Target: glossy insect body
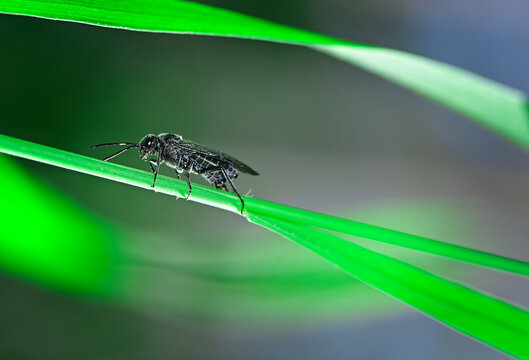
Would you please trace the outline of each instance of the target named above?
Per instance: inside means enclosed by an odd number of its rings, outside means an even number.
[[[191,195],[192,187],[189,177],[190,172],[201,175],[218,189],[228,190],[227,185],[228,182],[241,201],[241,214],[244,209],[244,201],[232,181],[238,177],[238,171],[254,175],[259,174],[247,165],[229,155],[194,142],[183,139],[180,135],[163,133],[157,136],[152,134],[147,135],[138,143],[123,142],[119,143],[107,143],[95,145],[90,148],[117,145],[128,145],[124,149],[104,159],[104,161],[110,160],[131,148],[139,148],[141,158],[149,163],[154,174],[153,187],[155,186],[156,180],[160,165],[164,163],[168,166],[175,169],[178,179],[181,173],[185,175],[189,186],[189,192],[187,198]]]

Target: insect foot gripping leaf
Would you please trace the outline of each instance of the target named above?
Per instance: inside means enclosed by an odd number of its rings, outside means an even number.
[[[162,133],[157,136],[152,134],[146,135],[139,143],[125,142],[105,143],[92,146],[91,148],[106,146],[122,145],[127,146],[116,153],[105,158],[104,161],[109,160],[132,148],[139,148],[141,158],[149,163],[151,170],[154,174],[153,187],[155,186],[160,166],[163,162],[176,171],[177,178],[180,178],[180,172],[185,174],[189,190],[186,199],[190,198],[192,187],[189,176],[191,172],[201,175],[218,189],[230,190],[225,183],[229,183],[241,202],[240,214],[244,214],[245,203],[233,182],[238,176],[238,171],[256,176],[258,173],[247,165],[227,154],[183,138],[179,135],[166,133]]]

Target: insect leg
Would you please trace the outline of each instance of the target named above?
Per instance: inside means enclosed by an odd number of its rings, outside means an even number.
[[[237,189],[234,185],[232,181],[228,176],[224,168],[221,168],[221,172],[223,173],[224,177],[230,184],[232,188],[239,198],[241,202],[242,206],[240,211],[241,215],[244,215],[244,209],[245,205],[244,201],[241,196]]]
[[[154,170],[153,163],[155,162],[151,161],[150,160],[149,164],[152,172],[155,173],[155,168]]]
[[[154,189],[156,181],[156,180],[159,170],[161,162],[161,150],[158,151],[157,164],[156,171],[154,173],[154,178],[152,186]]]
[[[190,168],[186,168],[185,173],[187,181],[189,188],[189,192],[187,196],[186,195],[186,200],[188,200],[191,194],[192,190],[192,186],[190,180],[190,171],[191,171],[193,167],[192,165],[188,167]]]
[[[180,179],[180,173],[175,169],[177,179],[181,180]]]

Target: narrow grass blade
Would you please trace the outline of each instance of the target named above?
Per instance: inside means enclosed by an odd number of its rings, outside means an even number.
[[[270,217],[247,211],[249,220],[294,240],[367,283],[394,296],[445,323],[496,348],[521,358],[529,358],[526,340],[529,336],[527,312],[504,302],[442,279],[405,263],[374,252],[330,234],[316,230],[304,224],[290,222],[278,219],[288,213],[288,206],[269,203],[272,210],[277,205],[276,217]],[[0,135],[0,151],[46,163],[150,189],[152,174],[31,143]],[[196,185],[192,196],[194,200],[229,210],[237,213],[239,204],[237,197],[232,194]],[[186,183],[161,176],[158,191],[172,195],[185,196],[187,191]],[[251,203],[255,201],[260,202],[262,209],[263,200],[247,199]],[[338,218],[328,217],[328,221]],[[294,212],[303,210],[290,209]],[[373,232],[380,228],[373,227]]]
[[[343,272],[329,266],[315,255],[300,250],[291,243],[271,238],[272,233],[263,233],[258,241],[249,242],[246,235],[225,234],[214,243],[192,242],[182,231],[165,236],[122,229],[101,219],[43,181],[30,174],[17,164],[14,158],[0,154],[0,173],[9,175],[0,177],[0,216],[2,227],[0,235],[0,272],[25,281],[72,295],[104,300],[145,311],[208,323],[269,326],[299,326],[309,322],[347,317],[356,322],[380,315],[392,316],[407,311],[405,307],[380,293],[351,278]],[[277,261],[277,253],[282,253],[284,261]]]
[[[95,1],[73,0],[0,0],[0,12],[12,14],[26,15],[58,20],[72,21],[102,26],[144,31],[235,37],[278,42],[306,46],[360,67],[383,77],[447,107],[471,119],[481,126],[529,151],[529,107],[526,95],[519,91],[458,68],[422,57],[399,51],[350,42],[266,21],[260,19],[189,1],[159,0],[146,1],[126,0],[99,0]]]
[[[333,235],[299,224],[290,223],[271,218],[249,214],[249,220],[281,235],[316,253],[356,278],[408,304],[442,322],[470,336],[506,353],[525,359],[529,359],[529,312],[498,299],[486,295],[467,287],[434,275],[416,267],[357,245]]]
[[[529,276],[529,263],[459,246],[393,230],[296,208],[259,199],[245,197],[246,214],[253,214],[290,222],[304,224],[368,239],[375,240],[471,263],[526,276]],[[0,134],[0,152],[112,180],[147,189],[152,190],[152,173],[146,172],[68,152],[10,137]],[[205,204],[233,212],[239,213],[240,201],[234,194],[195,184],[190,199]],[[188,183],[160,175],[155,186],[157,192],[184,198],[188,192]]]
[[[272,233],[264,234],[257,246],[249,244],[247,237],[230,234],[218,239],[217,247],[208,246],[201,242],[191,242],[181,233],[173,233],[167,237],[155,235],[151,232],[133,233],[107,223],[29,173],[16,163],[14,158],[0,154],[0,173],[9,175],[0,177],[0,216],[2,227],[0,234],[0,272],[46,288],[76,296],[108,301],[152,313],[154,309],[165,316],[175,315],[181,318],[226,324],[298,326],[304,323],[322,319],[349,317],[353,320],[367,319],[383,312],[388,316],[405,311],[404,307],[325,263],[312,254],[307,254],[286,242],[271,238]],[[278,263],[276,254],[280,252],[286,259]]]
[[[462,261],[493,268],[522,275],[529,276],[529,263],[493,254],[443,242],[415,235],[384,228],[351,220],[291,207],[285,205],[273,203],[259,199],[252,199],[247,202],[248,212],[297,223],[304,224],[328,230],[382,242]]]

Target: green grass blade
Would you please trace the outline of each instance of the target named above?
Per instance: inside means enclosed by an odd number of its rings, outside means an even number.
[[[314,252],[358,279],[402,301],[452,327],[495,348],[522,359],[529,359],[529,312],[505,302],[456,283],[449,281],[403,262],[375,252],[340,238],[303,225],[290,223],[271,218],[249,214],[249,220],[294,241],[304,247]]]
[[[341,46],[313,46],[321,51],[381,76],[441,104],[447,108],[459,113],[499,136],[529,151],[529,104],[524,93],[464,70],[439,62],[401,51],[382,48],[361,48],[353,46]]]
[[[109,301],[152,313],[154,308],[164,316],[176,316],[208,323],[296,326],[317,320],[348,317],[353,321],[363,321],[383,313],[390,316],[405,312],[406,308],[379,292],[351,278],[343,272],[329,266],[316,255],[299,250],[294,244],[273,238],[273,233],[263,233],[260,238],[250,242],[245,234],[226,234],[213,243],[189,242],[184,230],[166,235],[125,230],[100,218],[18,165],[13,157],[0,155],[0,173],[9,175],[0,177],[0,217],[2,225],[0,236],[0,272],[53,290],[75,295]],[[281,254],[285,261],[278,261],[277,253]],[[392,208],[391,213],[400,211]]]
[[[302,251],[292,244],[272,237],[272,233],[263,233],[259,241],[248,242],[247,235],[226,234],[214,243],[190,242],[184,230],[167,236],[127,230],[105,221],[73,201],[67,196],[21,167],[12,157],[0,155],[0,173],[9,175],[0,177],[0,216],[2,227],[0,234],[0,272],[49,289],[87,298],[94,298],[152,313],[154,309],[165,317],[171,316],[209,323],[297,326],[320,319],[342,318],[346,316],[353,321],[365,320],[383,313],[387,316],[407,311],[405,307],[326,264],[315,255]],[[277,253],[282,253],[285,261],[277,261]]]
[[[355,221],[278,204],[258,199],[253,199],[247,203],[249,212],[288,221],[290,222],[304,224],[328,230],[377,241],[454,259],[518,274],[528,276],[529,263],[485,252],[472,249],[402,232]]]
[[[317,213],[259,199],[245,197],[245,201],[247,214],[262,215],[280,220],[304,224],[368,239],[375,240],[471,263],[526,276],[529,276],[529,263],[438,241],[419,236],[323,214]],[[152,173],[138,170],[88,157],[6,136],[0,134],[0,152],[112,180],[147,189],[152,190]],[[240,201],[234,194],[199,185],[193,185],[193,191],[190,199],[205,204],[230,211],[239,214]],[[185,198],[189,190],[186,182],[159,175],[156,185],[156,192]]]
[[[485,128],[529,151],[529,107],[526,96],[521,92],[464,70],[422,57],[399,51],[354,43],[266,21],[260,19],[205,5],[186,1],[162,0],[143,1],[131,0],[100,0],[96,1],[76,0],[0,0],[0,12],[79,22],[95,25],[145,31],[236,37],[287,43],[309,47],[370,71],[443,105],[469,118]]]
[[[524,358],[529,358],[525,344],[528,337],[527,321],[528,314],[522,309],[437,277],[405,263],[366,249],[330,234],[313,229],[306,225],[284,221],[277,218],[264,216],[250,209],[263,209],[264,200],[246,198],[248,205],[257,201],[261,206],[248,206],[248,217],[250,221],[266,227],[298,242],[367,283],[396,297],[447,324],[500,350]],[[150,189],[152,174],[16,139],[0,135],[0,151],[30,159]],[[232,194],[196,185],[192,196],[194,200],[229,210],[237,213],[239,204],[237,197]],[[158,191],[172,195],[185,196],[187,192],[187,183],[165,177],[160,177]],[[288,213],[289,208],[292,212],[313,213],[276,204],[269,203],[270,210],[277,206],[276,216],[281,217]],[[108,275],[96,278],[96,284],[101,284],[98,279],[109,280]],[[53,222],[49,226],[57,228],[57,224]],[[92,232],[86,234],[92,241]],[[331,219],[340,220],[329,216],[327,221]],[[101,237],[96,233],[94,238]],[[314,214],[318,218],[322,214]],[[46,215],[47,211],[41,211]]]

